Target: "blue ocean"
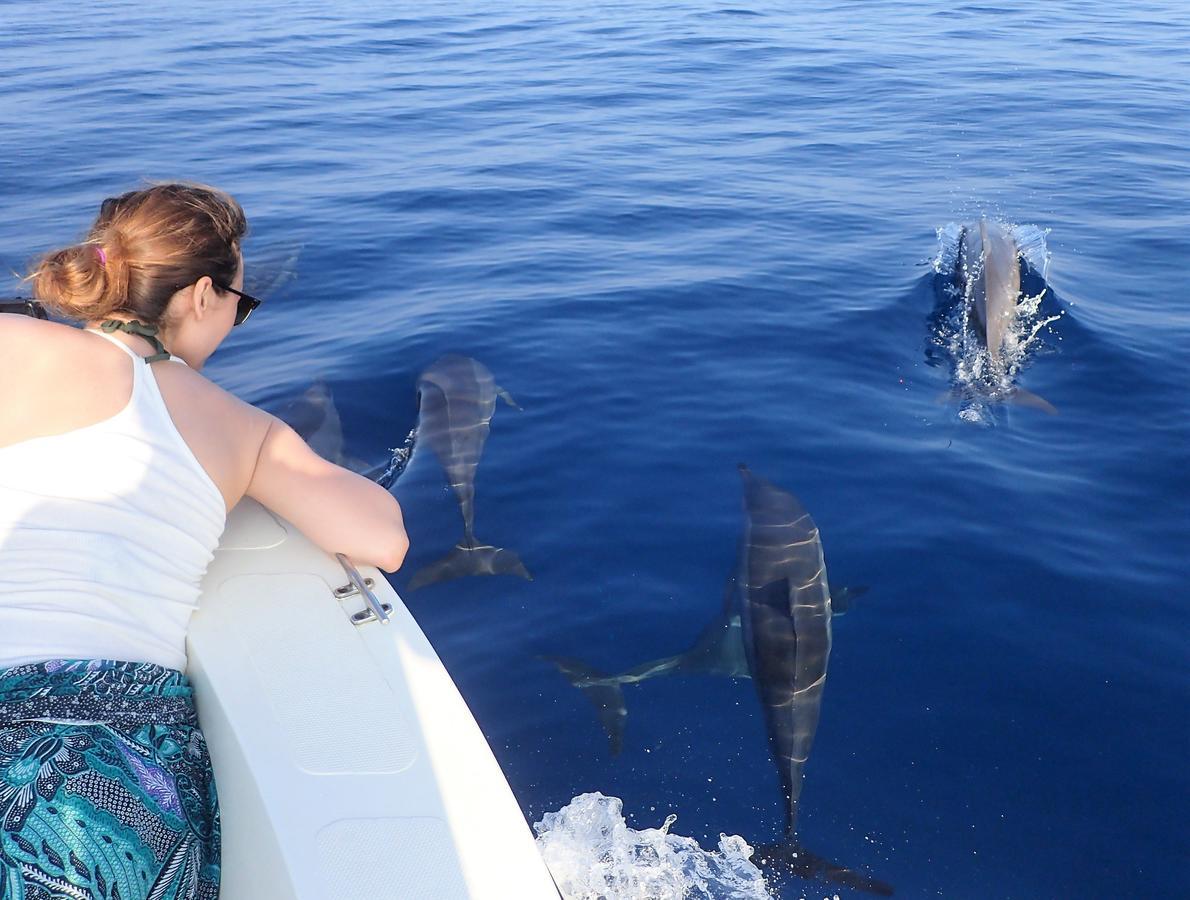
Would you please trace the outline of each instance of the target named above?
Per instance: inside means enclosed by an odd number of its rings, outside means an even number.
[[[38,253],[79,239],[104,198],[151,180],[201,180],[232,191],[248,211],[247,284],[267,299],[212,359],[206,374],[244,399],[280,414],[315,384],[333,395],[351,458],[382,466],[418,422],[418,374],[450,352],[480,360],[518,406],[498,404],[476,478],[475,531],[484,542],[515,551],[532,577],[471,577],[408,590],[414,573],[460,540],[463,520],[440,469],[417,457],[396,484],[414,545],[393,583],[431,640],[486,734],[530,823],[591,792],[617,799],[632,830],[663,826],[713,851],[723,833],[759,846],[781,838],[785,805],[756,688],[750,680],[683,671],[623,684],[625,715],[618,754],[590,698],[557,660],[612,674],[685,652],[720,612],[746,526],[740,464],[798,499],[818,527],[833,594],[855,589],[847,615],[836,614],[820,714],[799,800],[798,839],[816,855],[918,898],[1181,898],[1190,893],[1190,401],[1190,7],[1182,0],[1057,3],[819,0],[793,4],[573,3],[154,2],[7,0],[0,11],[0,265],[18,275]],[[955,236],[983,218],[1013,231],[1027,247],[1011,371],[991,383],[954,307]],[[866,896],[831,880],[771,876],[765,890],[779,898]]]

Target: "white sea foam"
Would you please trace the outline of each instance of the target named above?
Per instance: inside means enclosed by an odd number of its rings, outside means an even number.
[[[534,827],[538,846],[565,900],[773,900],[760,870],[750,861],[753,850],[740,836],[720,835],[718,851],[704,851],[694,839],[668,832],[677,816],[671,814],[659,828],[631,829],[624,820],[621,800],[597,792],[580,795],[559,811],[546,814]]]
[[[383,473],[374,479],[385,488],[390,488],[403,472],[411,459],[416,442],[417,430],[416,425],[408,434],[403,444],[399,447],[391,448],[391,457],[386,469]]]

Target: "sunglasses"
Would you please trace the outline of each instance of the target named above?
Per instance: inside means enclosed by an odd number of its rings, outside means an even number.
[[[238,297],[236,313],[233,323],[233,327],[243,324],[254,310],[261,304],[261,300],[241,291],[219,283],[214,284],[219,290],[232,293]]]

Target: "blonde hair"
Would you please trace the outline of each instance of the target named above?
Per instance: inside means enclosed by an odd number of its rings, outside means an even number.
[[[32,268],[26,280],[32,281],[34,296],[65,317],[93,322],[122,312],[147,324],[160,324],[172,295],[206,275],[219,284],[231,284],[238,270],[240,242],[247,230],[246,218],[238,202],[222,191],[200,184],[172,183],[160,184],[104,200],[98,216],[82,243],[45,254]]]

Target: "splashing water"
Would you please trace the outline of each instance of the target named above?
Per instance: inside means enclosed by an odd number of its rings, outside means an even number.
[[[1019,257],[1026,265],[1022,288],[1012,320],[1004,335],[999,361],[994,361],[979,332],[971,326],[962,291],[955,282],[954,273],[959,261],[963,225],[951,222],[937,230],[938,252],[932,266],[941,280],[946,302],[934,311],[930,341],[950,362],[953,372],[953,394],[960,399],[959,419],[970,422],[992,424],[993,405],[1010,399],[1016,389],[1016,378],[1039,348],[1045,335],[1053,333],[1048,327],[1065,313],[1046,315],[1042,313],[1042,302],[1048,290],[1046,283],[1051,256],[1046,243],[1046,232],[1034,225],[1004,225],[1016,245]],[[1025,292],[1030,283],[1037,287],[1035,294]]]
[[[631,829],[623,819],[621,799],[596,793],[581,794],[559,811],[547,814],[534,825],[538,846],[565,900],[773,900],[760,870],[750,861],[753,850],[741,837],[721,835],[717,851],[704,851],[694,839],[668,833],[677,816],[670,814],[660,828]]]
[[[391,488],[407,466],[412,456],[416,441],[417,431],[416,426],[409,433],[401,446],[392,448],[390,460],[385,470],[374,478],[382,487]]]

